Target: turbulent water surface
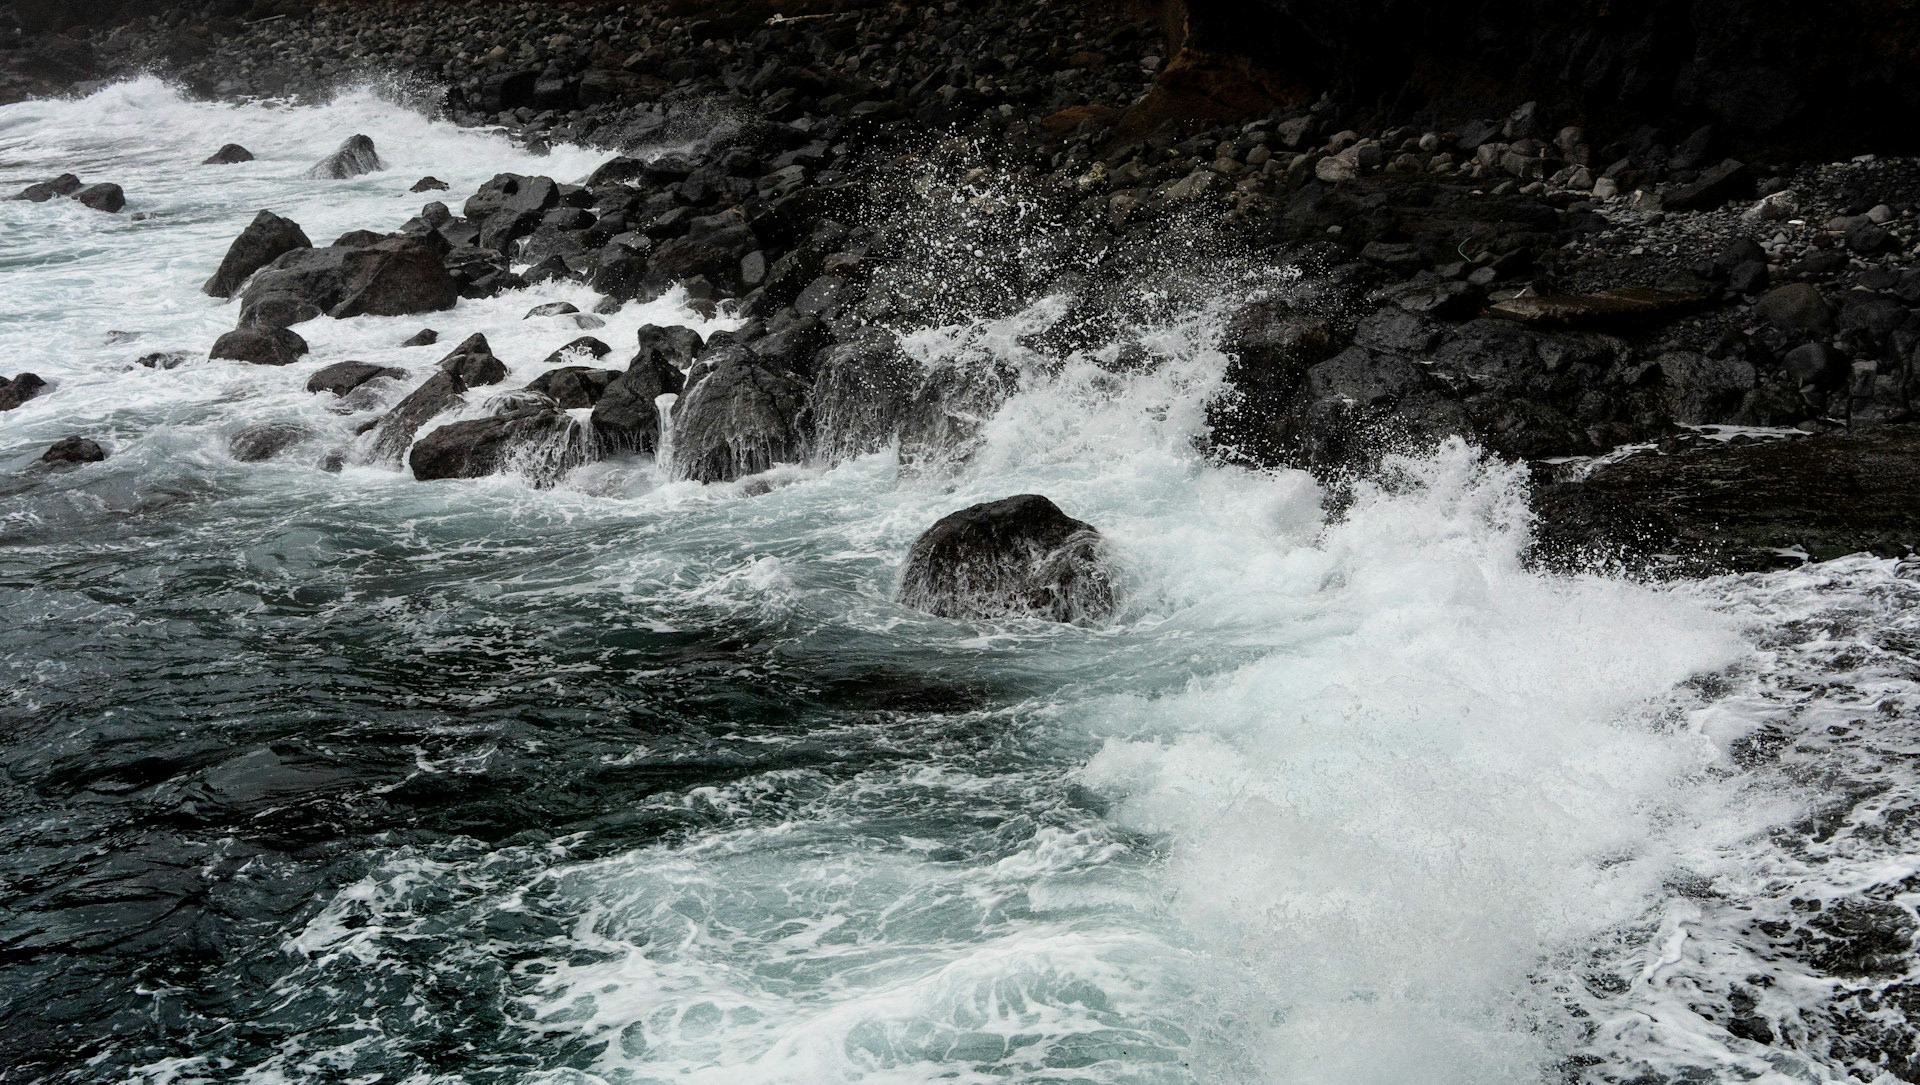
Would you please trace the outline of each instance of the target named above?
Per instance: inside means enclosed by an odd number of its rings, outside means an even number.
[[[318,467],[363,419],[302,388],[320,365],[354,357],[424,375],[445,349],[396,346],[420,327],[486,335],[521,384],[577,329],[522,314],[544,300],[598,301],[584,286],[548,285],[430,315],[302,324],[314,353],[286,369],[204,360],[235,308],[197,292],[232,237],[262,206],[296,219],[318,243],[353,228],[394,229],[420,207],[410,182],[432,172],[460,199],[499,170],[580,179],[606,154],[575,147],[535,159],[496,135],[436,124],[367,92],[320,106],[195,104],[144,81],[86,98],[0,108],[0,189],[69,171],[126,187],[129,213],[107,216],[67,201],[0,204],[0,373],[34,370],[54,387],[0,420],[0,1079],[70,1082],[1518,1082],[1567,1080],[1816,1081],[1881,1074],[1832,1010],[1835,970],[1775,946],[1813,902],[1860,897],[1907,910],[1912,847],[1895,809],[1911,798],[1916,586],[1874,559],[1669,587],[1527,572],[1523,477],[1458,445],[1396,467],[1330,523],[1307,476],[1210,467],[1193,448],[1223,364],[1204,305],[1137,329],[1157,363],[1123,370],[1031,349],[1023,321],[905,330],[926,365],[1010,365],[1020,381],[961,467],[906,472],[891,455],[779,471],[774,489],[665,483],[648,458],[597,463],[544,490],[510,477],[429,485],[385,466]],[[898,561],[915,534],[949,510],[1034,491],[1106,532],[1121,568],[1124,612],[1103,628],[938,621],[888,601]],[[226,437],[260,421],[302,422],[318,436],[288,459],[234,463]],[[345,182],[306,179],[305,169],[354,131],[372,135],[389,169]],[[608,317],[618,363],[643,323],[705,322],[671,297]],[[32,462],[68,433],[101,440],[111,459],[62,472]],[[229,140],[259,156],[236,167],[196,164]],[[133,359],[175,349],[194,359],[162,370]]]

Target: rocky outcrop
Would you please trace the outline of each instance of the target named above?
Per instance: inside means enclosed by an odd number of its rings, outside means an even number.
[[[1115,608],[1114,586],[1098,530],[1065,514],[1051,500],[1039,495],[1022,495],[976,505],[947,515],[915,540],[904,561],[894,599],[902,604],[943,617],[970,620],[1028,617],[1060,622],[1097,622],[1110,616]]]
[[[202,288],[203,292],[213,297],[228,298],[255,272],[291,251],[311,248],[311,242],[297,223],[279,216],[268,210],[262,210],[232,243],[215,273]]]
[[[450,309],[460,298],[460,285],[442,262],[448,251],[446,242],[435,234],[392,236],[371,244],[293,249],[275,260],[248,283],[244,298],[248,303],[272,293],[298,297],[338,320],[361,315],[402,315]]]
[[[1686,574],[1774,568],[1864,551],[1897,558],[1920,548],[1920,496],[1911,484],[1920,468],[1920,426],[1900,425],[1860,433],[1733,443],[1705,440],[1670,443],[1670,451],[1635,454],[1580,474],[1578,468],[1541,468],[1533,499],[1540,518],[1535,553],[1543,562],[1578,567],[1645,567]]]
[[[248,149],[236,143],[227,143],[201,163],[202,165],[235,164],[251,161],[255,158]]]
[[[309,169],[306,176],[317,179],[346,179],[381,170],[385,168],[377,153],[372,139],[362,134],[356,134],[348,139],[334,152]]]
[[[368,428],[366,459],[378,463],[397,463],[426,423],[448,410],[463,403],[468,389],[496,384],[505,379],[506,367],[492,352],[484,336],[477,333],[464,340],[440,362],[436,372]]]

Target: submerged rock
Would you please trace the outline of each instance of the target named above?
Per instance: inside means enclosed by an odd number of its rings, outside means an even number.
[[[82,189],[84,183],[74,174],[63,174],[53,180],[32,184],[9,199],[16,201],[43,203],[60,196],[69,196]]]
[[[943,617],[962,619],[1030,617],[1062,622],[1099,621],[1115,609],[1115,597],[1099,531],[1090,525],[1068,516],[1044,496],[1028,494],[975,505],[944,517],[914,541],[904,562],[895,601]]]
[[[38,396],[47,386],[47,382],[35,374],[29,372],[20,374],[12,379],[0,378],[0,411],[11,410]]]
[[[348,139],[333,153],[308,170],[306,176],[319,179],[346,179],[385,168],[376,151],[372,140],[365,135],[357,134]]]
[[[262,210],[230,246],[218,269],[202,288],[203,292],[213,297],[228,298],[256,271],[291,251],[311,248],[311,242],[299,225],[268,210]]]
[[[228,441],[229,456],[239,462],[259,462],[275,458],[291,447],[314,436],[313,431],[307,427],[296,423],[274,422],[249,426],[233,434]]]
[[[107,453],[93,440],[76,435],[63,438],[52,445],[42,454],[39,462],[50,464],[76,464],[100,462],[107,458]]]
[[[212,155],[202,161],[201,165],[228,164],[235,164],[254,160],[253,154],[244,147],[235,143],[230,143],[223,146]]]

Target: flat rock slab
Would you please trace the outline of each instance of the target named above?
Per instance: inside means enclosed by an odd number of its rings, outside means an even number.
[[[1516,298],[1494,303],[1488,307],[1488,315],[1531,324],[1557,326],[1587,326],[1629,323],[1684,312],[1706,301],[1700,294],[1647,287],[1625,287],[1583,295],[1556,295]]]

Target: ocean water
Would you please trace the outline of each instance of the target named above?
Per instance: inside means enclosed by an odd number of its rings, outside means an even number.
[[[543,301],[597,302],[586,287],[552,284],[421,317],[310,321],[311,356],[284,369],[205,360],[237,309],[197,292],[233,236],[263,206],[297,220],[318,244],[352,228],[395,229],[427,199],[406,190],[423,173],[449,181],[451,205],[501,170],[579,180],[608,152],[567,146],[535,158],[496,134],[445,126],[367,89],[322,105],[196,103],[149,79],[75,99],[0,107],[0,190],[65,172],[125,186],[128,212],[0,202],[0,375],[33,370],[54,386],[0,423],[0,1079],[63,1082],[1283,1082],[1287,1084],[1913,1080],[1904,1023],[1913,907],[1917,585],[1895,563],[1861,556],[1785,572],[1664,585],[1530,572],[1524,475],[1459,443],[1394,463],[1334,521],[1308,476],[1210,466],[1193,446],[1222,375],[1219,304],[1160,305],[1125,332],[1151,360],[1123,370],[1034,345],[1063,305],[1050,296],[1009,318],[900,329],[925,366],[1006,366],[1018,390],[982,421],[977,447],[937,469],[904,469],[895,454],[776,469],[772,488],[669,483],[647,456],[592,465],[545,489],[513,477],[425,484],[386,466],[319,467],[368,416],[302,390],[315,368],[350,357],[408,369],[368,410],[398,398],[462,335],[483,331],[520,385],[580,330],[523,313]],[[1123,611],[1102,628],[940,621],[889,602],[898,561],[915,535],[950,510],[1020,492],[1043,492],[1110,539]],[[355,131],[372,135],[389,169],[345,182],[305,179],[304,169]],[[226,438],[270,420],[305,424],[315,436],[280,461],[234,463]],[[719,330],[672,296],[609,315],[615,365],[646,322]],[[101,441],[105,463],[52,472],[32,461],[69,433]],[[1244,265],[1212,297],[1312,285]],[[259,156],[237,167],[196,164],[226,141]],[[192,355],[172,370],[133,364],[158,350]],[[397,346],[423,325],[442,332],[441,347]]]

